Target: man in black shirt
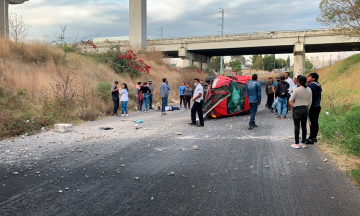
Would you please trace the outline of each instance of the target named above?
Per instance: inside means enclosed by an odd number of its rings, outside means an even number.
[[[116,81],[115,80],[114,85],[111,90],[113,102],[114,104],[113,116],[119,117],[119,115],[117,113],[119,106],[119,92],[118,81]]]
[[[317,138],[319,127],[318,121],[320,112],[321,110],[321,98],[322,88],[320,84],[318,83],[319,75],[316,73],[311,73],[307,78],[307,85],[312,91],[312,103],[311,107],[309,111],[310,127],[310,133],[309,137],[306,141],[306,144],[314,144],[314,142],[317,142]]]

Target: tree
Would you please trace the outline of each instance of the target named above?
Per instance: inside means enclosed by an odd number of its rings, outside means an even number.
[[[274,70],[275,66],[275,55],[268,55],[263,58],[264,66],[264,70],[269,71],[270,71]]]
[[[263,59],[261,55],[254,55],[251,57],[252,61],[252,67],[251,67],[252,69],[261,70],[264,68],[264,64]]]
[[[240,55],[241,56],[231,56],[231,60],[234,60],[239,59],[241,62],[243,66],[246,62],[246,60],[244,56]]]
[[[214,57],[211,59],[210,68],[211,69],[215,69],[213,70],[219,71],[221,66],[220,61],[221,61],[221,57]],[[223,65],[225,65],[224,63]]]
[[[234,59],[236,60],[232,60],[230,63],[231,68],[232,66],[232,70],[236,71],[237,72],[241,72],[242,68],[242,63],[240,59]]]
[[[313,65],[310,61],[306,59],[305,64],[305,70],[309,70],[313,69]]]
[[[9,25],[9,29],[11,37],[16,43],[19,41],[24,39],[27,35],[26,36],[26,31],[32,27],[28,25],[23,21],[23,17],[20,15],[15,14],[17,13],[12,13],[10,14]]]
[[[276,59],[275,63],[275,67],[276,69],[280,69],[286,67],[287,65],[287,61],[283,59]]]
[[[289,55],[286,61],[287,61],[287,67],[291,68],[290,67],[290,57]]]
[[[355,37],[360,37],[360,0],[321,0],[320,5],[320,14],[317,18],[317,21],[323,25],[334,29],[344,35]]]

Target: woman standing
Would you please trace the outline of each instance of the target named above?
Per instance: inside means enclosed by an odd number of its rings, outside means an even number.
[[[122,86],[121,90],[119,90],[119,94],[121,95],[121,100],[120,98],[122,110],[122,115],[123,117],[125,112],[126,116],[128,116],[128,110],[127,105],[129,100],[128,93],[128,88],[126,83],[123,83]]]
[[[149,106],[148,102],[150,93],[151,95],[151,90],[147,86],[147,82],[144,82],[143,85],[140,90],[142,94],[143,104],[144,113],[145,112],[149,112]]]
[[[190,108],[190,103],[192,96],[192,90],[193,92],[192,88],[191,88],[189,83],[187,83],[185,88],[184,91],[184,97],[185,101],[184,106],[186,110],[188,106],[189,110]]]
[[[312,93],[311,89],[306,86],[306,77],[301,76],[298,80],[298,83],[299,87],[295,89],[292,95],[288,101],[293,102],[293,117],[295,129],[295,143],[290,146],[297,149],[302,148],[306,148],[306,143],[305,145],[306,140],[307,130],[307,119],[309,114],[309,110],[311,106],[312,102]],[[300,125],[301,125],[302,135],[302,139],[301,144],[300,146],[299,142]]]
[[[184,97],[185,84],[186,83],[182,82],[180,87],[179,88],[178,92],[179,90],[180,104],[180,108],[182,108],[182,104],[183,102],[186,109],[186,107]]]

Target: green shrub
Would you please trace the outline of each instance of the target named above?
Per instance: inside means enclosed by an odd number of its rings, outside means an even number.
[[[105,102],[110,102],[111,98],[111,92],[110,92],[112,87],[109,83],[102,81],[100,81],[95,88],[95,95],[100,99]]]
[[[337,106],[327,109],[320,114],[320,118],[319,122],[320,126],[320,132],[325,140],[330,144],[337,144],[342,146],[349,151],[352,155],[360,156],[360,105],[344,105],[340,106]],[[325,113],[328,112],[328,114]]]
[[[360,164],[359,164],[357,169],[353,169],[351,172],[351,176],[354,181],[360,186]]]

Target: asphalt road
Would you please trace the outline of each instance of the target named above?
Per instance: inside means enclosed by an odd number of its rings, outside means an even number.
[[[189,119],[189,110],[174,111],[164,118],[154,111],[147,114],[137,113],[127,118],[110,118],[76,127],[74,132],[69,134],[58,134],[52,131],[33,136],[0,142],[0,216],[29,215],[95,215],[272,215],[312,215],[320,216],[337,215],[356,216],[360,215],[360,193],[346,175],[333,164],[331,158],[323,153],[316,145],[300,150],[289,148],[293,141],[293,123],[289,114],[290,120],[277,120],[274,115],[264,108],[264,102],[260,107],[257,117],[258,128],[251,131],[247,130],[249,117],[243,115],[227,118],[205,121],[206,128],[191,127],[185,124]],[[134,130],[132,120],[141,117],[144,121],[140,129]],[[102,125],[115,128],[108,131],[98,130]],[[193,150],[194,145],[198,146],[198,150]],[[329,162],[323,162],[326,157]]]

